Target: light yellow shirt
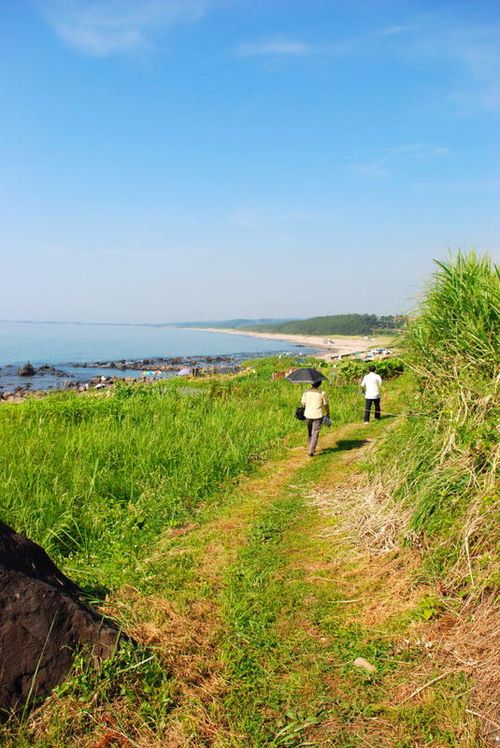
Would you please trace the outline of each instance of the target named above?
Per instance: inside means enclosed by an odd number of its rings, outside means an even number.
[[[305,412],[304,414],[307,419],[315,419],[322,418],[324,414],[324,409],[327,409],[328,402],[326,394],[318,390],[310,389],[305,392],[302,396],[301,402],[304,407],[305,405]]]

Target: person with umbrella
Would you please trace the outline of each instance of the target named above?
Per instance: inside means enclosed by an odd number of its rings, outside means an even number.
[[[295,382],[311,382],[311,388],[302,395],[301,403],[304,408],[304,415],[307,422],[308,436],[308,453],[310,457],[314,456],[316,450],[319,434],[323,421],[323,416],[330,417],[330,412],[328,400],[326,394],[320,391],[321,382],[327,378],[322,374],[313,368],[303,368],[295,371],[288,375],[289,380]]]

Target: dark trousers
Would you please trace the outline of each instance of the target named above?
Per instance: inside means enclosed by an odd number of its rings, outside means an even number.
[[[380,398],[371,399],[365,398],[364,422],[368,423],[370,419],[370,413],[372,404],[374,404],[375,419],[380,419],[381,415],[380,408]]]
[[[307,419],[308,439],[308,451],[309,455],[314,455],[317,445],[319,434],[321,428],[322,422],[322,418],[317,419]]]

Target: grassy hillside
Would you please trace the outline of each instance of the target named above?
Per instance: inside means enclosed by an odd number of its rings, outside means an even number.
[[[498,507],[499,413],[498,392],[500,368],[500,286],[498,269],[486,258],[479,258],[472,253],[438,265],[438,269],[429,286],[418,317],[411,325],[406,336],[408,365],[413,374],[415,393],[412,417],[398,425],[382,448],[377,464],[382,471],[391,473],[391,494],[411,511],[407,529],[409,537],[416,534],[427,548],[425,564],[433,575],[446,579],[446,590],[465,596],[478,596],[492,587],[497,568],[494,550],[498,535]]]
[[[500,738],[498,719],[498,677],[500,612],[498,607],[500,527],[498,467],[500,454],[498,389],[500,380],[500,286],[498,269],[489,260],[470,253],[439,264],[417,318],[411,325],[406,338],[412,390],[408,418],[400,420],[384,439],[371,462],[371,486],[380,506],[389,512],[391,533],[396,526],[401,545],[416,549],[420,558],[415,577],[430,586],[420,610],[428,622],[421,632],[441,661],[436,677],[444,677],[460,668],[468,674],[468,712],[483,719],[481,735],[472,740],[472,745],[489,745]]]

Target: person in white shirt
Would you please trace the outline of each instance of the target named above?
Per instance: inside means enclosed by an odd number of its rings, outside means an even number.
[[[381,415],[380,410],[380,391],[382,383],[382,379],[379,375],[375,373],[375,365],[369,365],[369,373],[365,375],[361,383],[361,387],[364,391],[365,395],[364,424],[368,424],[370,419],[370,413],[372,405],[374,405],[375,419],[380,419]]]
[[[327,397],[325,393],[318,391],[322,381],[312,383],[311,388],[302,395],[301,403],[305,408],[304,415],[307,421],[308,435],[308,453],[310,457],[314,456],[324,415],[330,416],[329,406]]]

